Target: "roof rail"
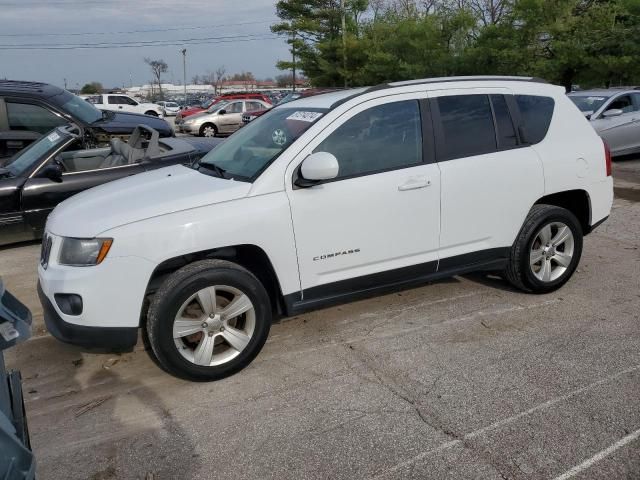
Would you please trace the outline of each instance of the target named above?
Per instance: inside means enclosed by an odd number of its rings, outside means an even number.
[[[404,81],[384,83],[370,87],[359,93],[344,98],[332,104],[331,109],[335,108],[351,99],[364,94],[380,90],[396,88],[406,86],[440,83],[458,82],[467,81],[516,81],[542,83],[549,84],[546,80],[536,77],[508,76],[456,76],[452,77],[437,77]]]

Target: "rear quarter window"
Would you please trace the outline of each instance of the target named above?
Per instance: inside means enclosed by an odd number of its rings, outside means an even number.
[[[555,104],[554,100],[550,97],[530,95],[516,95],[515,97],[520,113],[525,143],[534,144],[541,142],[545,137],[548,131],[553,115]]]

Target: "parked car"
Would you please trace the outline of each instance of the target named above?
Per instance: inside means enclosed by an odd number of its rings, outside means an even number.
[[[268,109],[271,105],[260,100],[231,100],[229,101],[223,101],[215,104],[208,110],[204,112],[189,116],[180,124],[176,126],[180,132],[202,136],[211,137],[221,134],[232,134],[243,125],[242,121],[243,113]]]
[[[43,253],[38,271],[44,317],[50,331],[61,340],[86,346],[130,348],[136,343],[139,325],[144,325],[155,357],[169,373],[192,380],[215,380],[238,371],[251,362],[266,341],[274,312],[291,315],[356,298],[473,271],[501,272],[515,287],[527,292],[552,292],[570,279],[580,259],[584,237],[608,217],[614,197],[610,158],[602,141],[560,88],[535,79],[515,77],[457,77],[392,83],[384,86],[335,92],[286,103],[236,133],[190,168],[175,166],[127,178],[81,194],[57,207],[47,222]],[[64,302],[70,295],[77,299],[73,308]],[[136,192],[135,203],[126,192]]]
[[[0,278],[0,477],[9,480],[30,480],[35,478],[35,460],[31,448],[26,415],[24,405],[20,371],[7,371],[4,362],[3,351],[27,340],[31,333],[31,312],[10,293],[6,291]]]
[[[640,152],[640,90],[630,87],[625,89],[587,90],[569,93],[569,97],[589,120],[596,131],[605,141],[609,147],[613,156],[618,156]]]
[[[176,116],[175,123],[176,125],[180,125],[186,117],[207,111],[211,109],[216,105],[224,101],[237,100],[258,100],[266,103],[270,105],[271,103],[270,99],[265,95],[260,93],[237,93],[233,94],[227,94],[218,96],[198,106],[184,109]]]
[[[164,114],[163,108],[159,105],[152,103],[143,103],[139,102],[127,95],[123,94],[94,94],[85,96],[81,95],[81,97],[101,110],[114,111],[118,111],[141,114],[158,117],[162,117]]]
[[[178,114],[180,112],[181,108],[179,104],[175,102],[167,101],[160,101],[156,103],[161,107],[162,107],[164,115],[167,116],[174,116]]]
[[[163,119],[129,113],[103,112],[79,97],[63,89],[43,83],[0,80],[0,163],[18,152],[45,133],[54,128],[71,122],[80,126],[91,135],[97,145],[108,145],[110,138],[117,137],[126,140],[136,126],[142,124],[152,127],[159,132],[161,137],[173,136],[174,132],[169,124]]]
[[[336,88],[316,88],[312,89],[291,92],[282,98],[276,105],[281,105],[300,98],[304,98],[325,93],[327,93],[340,90]],[[245,113],[242,118],[243,125],[266,113],[274,107],[271,107],[266,109],[253,111]]]
[[[212,139],[160,138],[158,132],[146,126],[137,127],[126,143],[114,137],[107,148],[87,148],[84,132],[80,127],[72,125],[56,128],[13,157],[5,167],[0,169],[0,245],[40,238],[48,215],[57,204],[79,192],[124,177],[174,164],[190,164],[199,159],[221,141]],[[135,202],[136,192],[131,192],[130,198]]]

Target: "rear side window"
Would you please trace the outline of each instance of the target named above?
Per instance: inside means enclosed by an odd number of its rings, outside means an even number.
[[[437,97],[437,103],[439,110],[442,128],[443,140],[438,157],[443,160],[479,155],[495,151],[497,149],[496,142],[496,135],[491,107],[488,95],[463,95],[459,96],[453,96]]]
[[[496,122],[498,146],[500,150],[508,149],[517,147],[518,143],[516,132],[504,95],[490,95]]]
[[[555,101],[550,97],[527,95],[516,95],[515,97],[520,113],[524,136],[523,140],[527,143],[534,144],[541,142],[546,135],[553,115]]]

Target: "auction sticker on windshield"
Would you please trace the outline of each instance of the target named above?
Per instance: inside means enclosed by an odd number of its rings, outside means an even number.
[[[322,116],[322,112],[302,111],[297,111],[288,117],[287,116],[287,120],[296,120],[308,122],[312,122],[321,116]]]
[[[50,142],[54,142],[58,140],[60,137],[58,133],[56,132],[51,132],[47,137],[47,138]]]

